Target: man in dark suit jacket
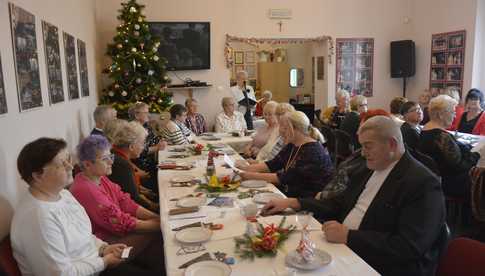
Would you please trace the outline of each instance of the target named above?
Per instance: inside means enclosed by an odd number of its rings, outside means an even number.
[[[117,115],[117,111],[112,107],[108,105],[98,105],[93,113],[93,117],[95,122],[95,126],[91,132],[90,135],[100,135],[105,136],[105,135],[103,130],[106,124],[110,121],[116,119]]]
[[[423,165],[406,152],[399,127],[389,117],[377,116],[365,122],[359,129],[359,141],[362,146],[362,154],[366,160],[366,165],[355,169],[349,175],[349,186],[337,197],[325,200],[292,198],[271,201],[263,209],[263,214],[272,214],[288,208],[309,210],[329,221],[323,224],[322,228],[328,241],[345,244],[380,273],[384,275],[433,275],[439,253],[437,247],[442,229],[445,225],[445,215],[444,200],[439,179]]]

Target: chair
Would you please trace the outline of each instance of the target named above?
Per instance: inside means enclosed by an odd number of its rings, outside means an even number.
[[[9,235],[0,243],[0,268],[9,276],[21,276],[21,274],[16,261],[13,256],[12,251]]]
[[[454,276],[458,275],[475,276],[481,276],[485,275],[485,243],[478,242],[478,241],[466,238],[457,238],[450,242],[447,251],[439,263],[435,276]]]
[[[320,129],[320,131],[324,137],[326,142],[325,141],[325,145],[329,153],[331,158],[335,165],[336,157],[336,141],[334,131],[329,127],[325,125],[323,125]]]
[[[335,150],[336,154],[335,161],[335,165],[338,166],[338,164],[348,158],[354,151],[354,145],[353,145],[351,136],[346,132],[342,130],[338,129],[334,129],[333,133],[335,137]]]

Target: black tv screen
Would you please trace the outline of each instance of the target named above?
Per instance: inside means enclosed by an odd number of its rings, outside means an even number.
[[[161,40],[161,45],[159,48],[159,55],[165,58],[168,62],[167,69],[172,71],[179,70],[191,70],[210,69],[210,22],[149,22],[149,27],[152,34]]]

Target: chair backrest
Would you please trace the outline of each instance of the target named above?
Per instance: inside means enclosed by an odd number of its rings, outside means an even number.
[[[320,131],[324,137],[326,142],[325,141],[325,146],[326,146],[333,161],[335,161],[336,153],[336,142],[335,135],[333,129],[325,125],[323,125],[320,129]]]
[[[413,157],[420,162],[439,177],[441,174],[437,164],[436,164],[435,160],[428,155],[423,153],[416,149],[415,149],[407,147],[406,148]]]
[[[338,129],[334,129],[333,131],[335,138],[336,161],[336,165],[342,161],[343,161],[349,157],[354,151],[354,145],[353,145],[351,136],[346,132],[342,130]]]
[[[441,260],[435,275],[438,276],[454,276],[458,275],[475,276],[481,276],[485,275],[485,243],[478,242],[478,241],[466,238],[458,238],[451,241],[445,254]]]
[[[0,266],[1,270],[7,274],[5,275],[12,276],[21,276],[21,274],[16,261],[13,256],[10,240],[9,236],[7,236],[0,244]]]

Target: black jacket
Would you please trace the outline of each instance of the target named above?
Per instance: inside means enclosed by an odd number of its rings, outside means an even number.
[[[444,199],[439,179],[419,162],[406,152],[391,171],[373,200],[365,214],[358,230],[350,230],[347,245],[357,254],[382,275],[404,275],[408,276],[433,275],[439,252],[435,245],[439,239],[440,231],[445,223],[445,214]],[[315,199],[300,199],[301,208],[310,210],[328,220],[333,219],[343,222],[346,217],[353,208],[372,173],[366,166],[354,170],[350,178],[349,185],[343,193],[332,199],[319,201]]]

